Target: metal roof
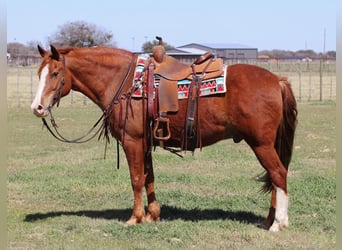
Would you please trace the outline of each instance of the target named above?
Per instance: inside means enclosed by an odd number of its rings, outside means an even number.
[[[195,48],[182,48],[178,47],[174,49],[172,49],[167,51],[168,54],[190,54],[201,55],[207,52],[206,50],[203,50]]]
[[[191,43],[178,47],[179,48],[184,49],[184,47],[191,47],[192,45],[201,46],[213,49],[257,49],[252,47],[251,47],[247,45],[236,43]]]

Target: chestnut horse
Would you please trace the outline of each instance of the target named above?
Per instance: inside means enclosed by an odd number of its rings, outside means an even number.
[[[38,72],[39,78],[39,85],[36,96],[31,105],[32,112],[38,117],[44,117],[49,115],[52,107],[59,102],[60,98],[67,95],[71,89],[82,93],[100,107],[108,117],[107,122],[111,135],[121,143],[128,162],[131,182],[134,198],[132,215],[126,223],[133,224],[159,220],[160,214],[160,207],[157,201],[154,188],[154,176],[151,151],[146,145],[146,122],[147,98],[130,98],[134,71],[138,55],[122,49],[101,47],[87,48],[78,48],[70,47],[57,49],[51,45],[51,51],[46,51],[38,45],[38,49],[43,59]],[[271,231],[277,231],[288,226],[288,205],[287,176],[288,168],[291,158],[297,118],[297,111],[296,102],[290,85],[285,78],[280,77],[258,66],[238,64],[226,68],[226,93],[199,98],[201,141],[202,146],[208,146],[224,139],[233,138],[236,143],[243,140],[250,146],[262,166],[266,170],[262,179],[264,183],[263,190],[271,192],[271,201],[269,213],[262,226]],[[179,111],[169,114],[171,138],[164,142],[166,146],[180,148],[182,142],[187,100],[179,100]],[[145,187],[148,205],[146,214],[144,208],[143,193]]]

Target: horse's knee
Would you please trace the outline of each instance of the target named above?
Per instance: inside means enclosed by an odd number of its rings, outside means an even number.
[[[136,174],[132,176],[131,181],[132,187],[134,192],[139,192],[140,194],[143,190],[143,188],[145,183],[146,175],[138,174]]]

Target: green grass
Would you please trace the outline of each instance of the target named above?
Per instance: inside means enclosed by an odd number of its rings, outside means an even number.
[[[153,153],[156,179],[155,183],[157,198],[161,206],[161,222],[127,227],[123,224],[130,216],[133,200],[127,164],[122,151],[120,169],[116,170],[116,150],[115,143],[111,143],[107,151],[107,159],[103,160],[104,142],[95,140],[79,145],[59,143],[41,125],[41,121],[33,116],[28,108],[9,108],[8,115],[8,249],[227,249],[336,249],[336,144],[335,129],[336,107],[335,102],[313,103],[299,103],[299,123],[296,135],[293,159],[289,169],[288,186],[290,197],[289,218],[291,227],[279,233],[271,233],[257,227],[267,214],[271,195],[258,192],[262,185],[253,178],[263,171],[251,150],[244,143],[236,144],[229,140],[196,151],[194,156],[189,153],[182,159],[159,148]],[[64,107],[62,102],[60,108],[55,110],[57,121],[62,131],[70,137],[80,135],[94,123],[100,114],[99,109],[91,105],[85,106]]]

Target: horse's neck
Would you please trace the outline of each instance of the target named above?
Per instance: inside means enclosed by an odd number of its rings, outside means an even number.
[[[68,66],[72,76],[72,89],[81,92],[89,98],[103,110],[112,100],[126,74],[129,69],[132,58],[132,54],[127,53],[123,53],[119,50],[122,53],[100,54],[88,54],[83,57],[78,57],[70,58],[70,66]]]

